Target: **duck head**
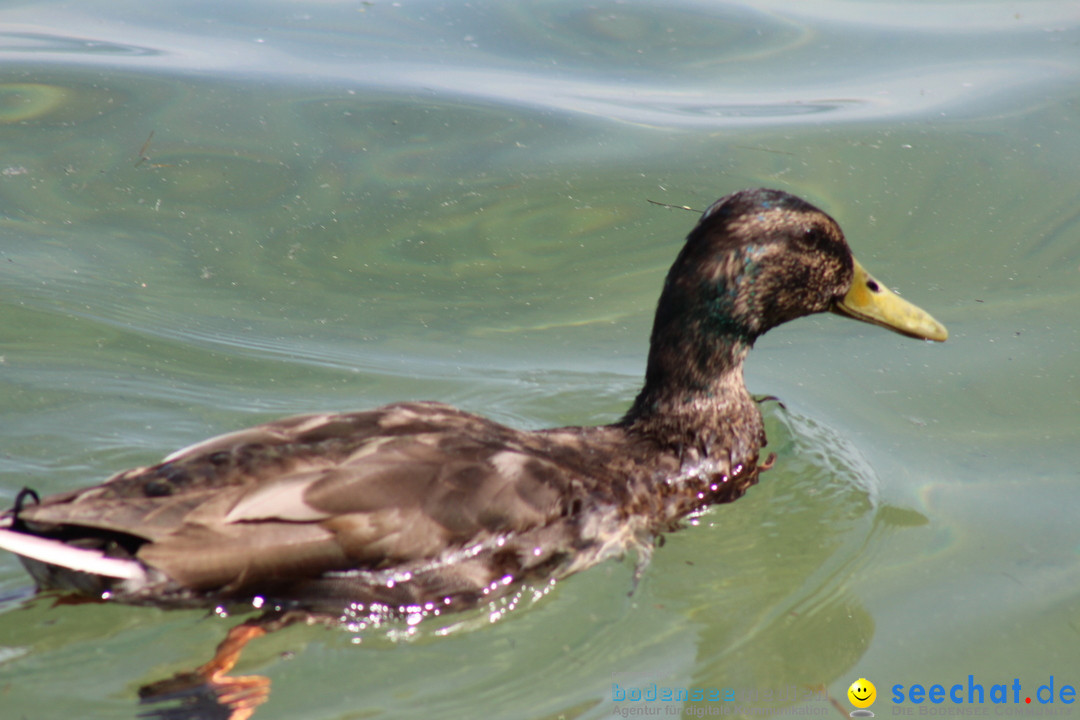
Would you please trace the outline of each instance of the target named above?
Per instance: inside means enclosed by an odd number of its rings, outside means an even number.
[[[736,192],[717,201],[703,213],[667,275],[655,316],[645,386],[635,410],[671,409],[671,398],[718,398],[742,388],[741,366],[747,352],[759,336],[778,325],[803,316],[828,311],[873,324],[919,339],[945,341],[948,331],[929,314],[890,291],[856,261],[837,222],[813,204],[779,190],[759,189]]]

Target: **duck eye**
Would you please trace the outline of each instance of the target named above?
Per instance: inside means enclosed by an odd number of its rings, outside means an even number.
[[[868,279],[866,283],[867,288],[873,292],[879,292],[880,288],[877,282],[873,279]]]

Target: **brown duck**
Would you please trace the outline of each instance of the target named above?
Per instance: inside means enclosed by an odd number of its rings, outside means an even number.
[[[0,546],[18,554],[40,587],[57,587],[123,602],[183,606],[240,603],[335,616],[378,606],[389,613],[467,607],[525,582],[563,577],[636,546],[646,558],[654,538],[697,509],[737,499],[757,480],[759,451],[765,441],[761,414],[743,383],[743,361],[757,337],[785,321],[829,310],[918,338],[944,342],[947,330],[929,315],[889,291],[856,263],[835,220],[785,191],[760,189],[729,194],[704,211],[667,276],[657,309],[643,388],[624,417],[611,425],[520,431],[443,404],[411,401],[357,413],[304,415],[230,433],[175,452],[156,465],[124,471],[101,484],[41,499],[26,489],[0,518]]]

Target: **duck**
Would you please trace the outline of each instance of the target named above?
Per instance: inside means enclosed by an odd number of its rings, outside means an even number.
[[[442,612],[476,606],[523,584],[543,585],[633,550],[646,560],[657,539],[707,507],[736,500],[749,490],[772,461],[759,459],[766,440],[761,411],[743,382],[744,361],[757,338],[778,325],[812,314],[830,312],[924,340],[945,342],[948,332],[938,321],[879,282],[855,260],[837,222],[822,210],[787,192],[765,188],[734,192],[708,206],[688,236],[664,281],[652,329],[643,385],[624,416],[607,425],[520,430],[438,402],[401,402],[366,411],[299,415],[224,434],[171,453],[156,464],[122,471],[104,482],[46,497],[24,488],[0,518],[0,546],[18,556],[37,586],[113,602],[170,607],[260,606],[339,618],[348,610],[379,608],[391,615],[433,609]]]

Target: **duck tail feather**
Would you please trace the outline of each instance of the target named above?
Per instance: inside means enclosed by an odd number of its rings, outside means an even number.
[[[0,529],[0,547],[22,557],[48,564],[98,576],[134,581],[146,579],[146,572],[140,563],[134,560],[107,557],[101,551],[70,546],[60,541],[6,529]]]

